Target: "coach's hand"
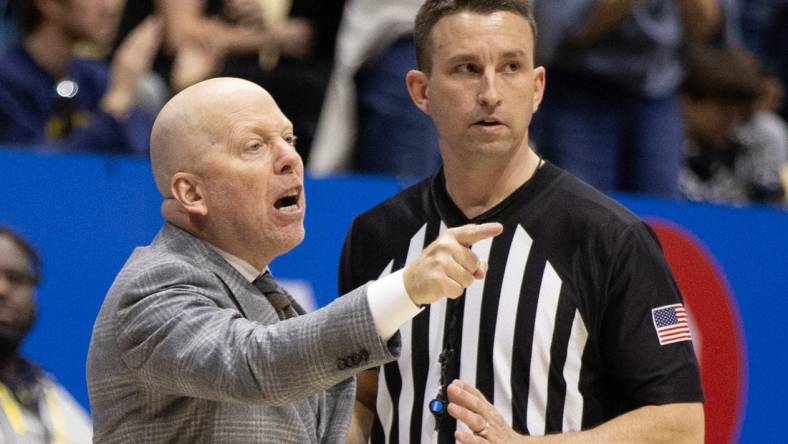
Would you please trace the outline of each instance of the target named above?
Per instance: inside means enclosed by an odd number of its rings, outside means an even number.
[[[467,287],[471,285],[474,279],[483,279],[487,266],[468,247],[481,240],[496,236],[504,230],[500,223],[487,223],[478,225],[471,224],[450,229],[425,248],[417,258],[405,267],[403,277],[406,291],[416,305],[430,304],[443,297],[458,298]]]

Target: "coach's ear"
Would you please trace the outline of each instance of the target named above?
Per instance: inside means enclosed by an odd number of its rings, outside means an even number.
[[[185,172],[178,172],[173,175],[171,182],[171,192],[174,199],[178,201],[185,212],[192,216],[200,216],[205,217],[208,213],[208,209],[203,190],[203,183],[200,177],[194,174]]]
[[[411,98],[415,105],[423,112],[429,115],[428,88],[428,76],[424,72],[417,70],[410,70],[406,75],[406,83]]]

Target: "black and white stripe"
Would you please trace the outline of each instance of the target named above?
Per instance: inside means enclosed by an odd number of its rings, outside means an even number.
[[[471,247],[474,252],[491,266],[485,279],[476,282],[467,289],[464,297],[456,301],[442,300],[432,305],[412,321],[401,328],[402,352],[399,360],[384,367],[378,382],[377,419],[372,441],[408,443],[453,442],[453,429],[465,427],[452,421],[438,434],[426,405],[439,389],[440,368],[437,359],[445,344],[447,325],[454,309],[459,323],[454,356],[460,366],[452,376],[476,385],[516,430],[533,435],[542,435],[548,432],[581,430],[583,415],[583,397],[579,387],[583,353],[588,339],[588,331],[572,299],[563,289],[563,283],[553,266],[520,224],[495,238],[481,241]],[[447,228],[442,222],[423,225],[410,240],[405,260],[394,258],[383,271],[381,276],[400,268],[418,255],[422,249]]]

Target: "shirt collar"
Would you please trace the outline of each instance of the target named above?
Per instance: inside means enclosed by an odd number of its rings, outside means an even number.
[[[264,270],[258,270],[246,261],[211,244],[206,242],[206,243],[219,254],[250,283],[254,281],[258,277],[268,270],[267,266]]]

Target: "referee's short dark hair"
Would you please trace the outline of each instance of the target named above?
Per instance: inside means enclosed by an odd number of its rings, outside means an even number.
[[[41,279],[41,262],[40,257],[37,251],[30,242],[25,239],[22,235],[13,230],[9,227],[0,225],[0,238],[5,237],[9,239],[13,243],[21,250],[27,258],[29,270],[34,280],[35,284]]]
[[[431,72],[431,33],[436,23],[441,19],[447,16],[463,12],[468,12],[486,15],[498,12],[509,12],[522,16],[528,23],[532,32],[534,48],[536,44],[537,28],[533,12],[528,0],[427,0],[420,8],[415,19],[414,38],[418,68],[422,71],[427,73]]]

